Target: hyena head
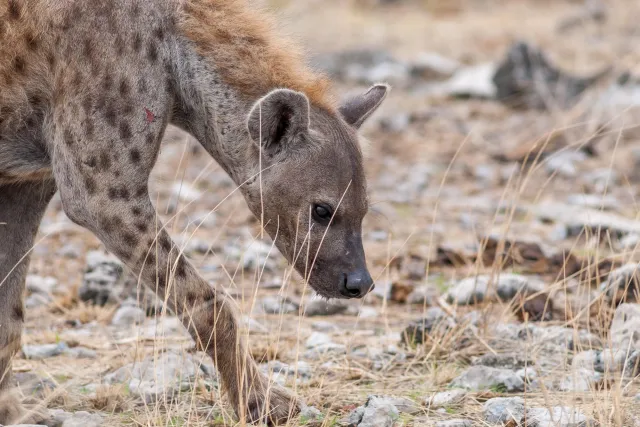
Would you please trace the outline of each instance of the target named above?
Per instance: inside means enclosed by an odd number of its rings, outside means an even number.
[[[362,221],[368,209],[366,183],[357,130],[382,102],[388,90],[386,85],[375,85],[366,92],[347,101],[335,112],[311,105],[303,93],[285,89],[274,90],[256,103],[250,111],[247,122],[249,134],[254,143],[251,147],[253,160],[257,159],[262,174],[242,189],[251,210],[263,222],[265,229],[274,240],[277,247],[316,292],[326,298],[362,298],[374,285],[367,268],[362,241]]]

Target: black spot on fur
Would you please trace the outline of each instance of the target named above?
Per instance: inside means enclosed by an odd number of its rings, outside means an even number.
[[[153,63],[157,62],[158,57],[158,53],[156,45],[151,41],[149,41],[147,45],[147,58]]]
[[[156,137],[154,133],[148,133],[145,139],[147,144],[149,144],[149,145],[154,143],[156,139]]]
[[[74,145],[74,139],[72,134],[70,130],[66,129],[64,132],[63,139],[65,143],[67,146],[71,146]]]
[[[133,106],[129,103],[127,104],[126,104],[123,110],[123,113],[128,116],[129,115],[133,112]]]
[[[85,187],[88,194],[91,195],[95,194],[97,187],[96,189],[96,184],[95,180],[91,177],[87,175],[84,179],[84,181]]]
[[[142,213],[140,208],[136,206],[135,205],[132,209],[132,212],[134,216],[140,216],[141,214]]]
[[[164,38],[164,29],[161,27],[157,27],[153,32],[154,37],[159,40],[162,41]]]
[[[133,234],[129,232],[124,232],[122,236],[124,243],[129,247],[135,247],[137,240],[134,234]]]
[[[172,244],[170,238],[164,235],[159,238],[160,244],[160,245],[164,251],[169,252],[170,252],[172,248]]]
[[[115,41],[116,54],[121,57],[124,53],[125,47],[125,43],[123,38],[119,35],[117,35]]]
[[[20,19],[21,15],[21,6],[18,1],[19,0],[9,0],[8,4],[8,8],[9,18],[15,20]]]
[[[178,260],[176,268],[176,275],[181,278],[186,278],[186,262],[182,256]]]
[[[106,107],[105,112],[105,118],[108,124],[115,127],[116,125],[117,119],[117,115],[115,107],[111,103]]]
[[[95,156],[91,156],[83,163],[91,168],[92,168],[96,167],[97,163],[97,160]]]
[[[142,222],[137,222],[133,225],[135,225],[136,229],[142,233],[146,233],[148,229],[148,225],[146,223]]]
[[[148,190],[146,186],[139,187],[135,194],[136,198],[140,198],[146,195],[148,195]]]
[[[93,47],[90,39],[85,39],[83,44],[83,48],[82,53],[85,58],[90,60],[92,58],[93,54]]]
[[[111,159],[109,155],[106,150],[100,153],[99,162],[99,167],[100,171],[106,171],[110,169],[111,167]]]
[[[102,82],[103,90],[108,91],[109,91],[112,89],[113,85],[113,78],[111,74],[106,74]]]
[[[145,81],[142,77],[139,81],[138,79],[138,92],[141,94],[146,94],[148,90],[146,80]]]
[[[111,200],[115,200],[119,199],[128,200],[130,196],[128,190],[124,187],[110,187],[108,190],[108,196]]]
[[[124,79],[122,79],[119,86],[119,92],[122,97],[126,97],[129,94],[130,90],[129,83]]]
[[[132,163],[137,164],[140,162],[141,158],[140,151],[137,149],[132,149],[130,152],[130,159]]]
[[[92,97],[90,95],[86,95],[88,96],[85,96],[82,102],[82,106],[84,111],[86,115],[89,115],[91,111],[93,103]]]
[[[39,41],[37,37],[32,33],[28,33],[25,38],[25,43],[27,47],[27,49],[33,52],[34,51],[38,50],[39,46]]]
[[[24,74],[26,70],[26,64],[25,59],[20,56],[16,56],[13,61],[13,70],[18,74]]]
[[[20,322],[24,322],[24,310],[22,304],[17,304],[14,308],[12,314],[13,321],[14,320]]]
[[[123,140],[128,141],[131,139],[132,135],[131,129],[129,124],[127,122],[123,121],[120,123],[119,130],[119,137]]]
[[[132,46],[135,53],[136,51],[136,53],[140,51],[142,43],[142,38],[140,34],[138,33],[137,32],[134,36]]]
[[[85,131],[87,138],[92,139],[94,135],[94,125],[92,121],[90,120],[85,120],[84,123],[85,127]]]

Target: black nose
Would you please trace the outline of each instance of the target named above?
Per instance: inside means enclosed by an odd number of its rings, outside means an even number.
[[[369,273],[366,269],[360,269],[344,275],[341,294],[349,298],[361,298],[374,288],[373,281]]]

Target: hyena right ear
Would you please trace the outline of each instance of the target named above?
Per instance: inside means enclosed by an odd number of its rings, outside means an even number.
[[[252,140],[257,144],[261,144],[262,148],[267,151],[279,152],[285,143],[301,133],[308,132],[310,116],[310,107],[308,99],[305,95],[299,92],[287,89],[277,89],[272,91],[255,103],[248,116],[247,125]]]
[[[371,116],[382,103],[390,89],[389,85],[380,83],[369,88],[367,92],[353,97],[349,99],[340,106],[339,110],[342,116],[347,123],[357,129]]]

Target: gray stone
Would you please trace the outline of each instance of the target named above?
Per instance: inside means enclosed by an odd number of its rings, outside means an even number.
[[[62,354],[66,352],[69,348],[66,343],[62,342],[54,344],[34,345],[25,345],[22,347],[22,351],[26,359],[40,360],[57,356]]]
[[[435,427],[473,427],[473,422],[472,420],[464,419],[453,419],[449,420],[441,421],[436,422]]]
[[[431,306],[435,305],[439,297],[439,292],[434,286],[430,285],[423,285],[417,287],[408,295],[407,299],[407,303],[412,304],[417,304],[422,305]]]
[[[88,253],[87,258],[87,266],[85,270],[81,285],[78,291],[79,296],[82,301],[89,301],[101,306],[109,302],[116,302],[119,298],[122,292],[124,283],[124,265],[119,259],[112,255],[99,251],[93,251]]]
[[[261,306],[263,310],[266,314],[285,314],[298,313],[299,305],[294,301],[289,298],[282,296],[268,296],[263,298],[261,302]]]
[[[28,296],[25,300],[25,307],[28,309],[45,306],[45,305],[49,304],[52,300],[51,296],[47,294],[35,293]]]
[[[461,390],[460,389],[448,391],[435,393],[434,395],[430,396],[425,399],[425,404],[428,408],[433,409],[437,409],[443,407],[449,407],[461,404],[467,396],[467,392],[465,390]]]
[[[412,76],[424,79],[439,79],[452,76],[460,67],[460,63],[454,60],[442,56],[436,53],[430,52],[425,52],[419,54],[409,65]]]
[[[541,50],[526,43],[518,41],[511,46],[496,70],[492,80],[495,85],[497,99],[509,105],[532,108],[543,109],[553,106],[558,106],[567,108],[574,104],[583,92],[589,87],[594,84],[604,75],[604,70],[589,77],[583,77],[573,76],[561,70],[553,64]]]
[[[151,356],[141,361],[127,365],[104,377],[104,383],[109,384],[126,383],[132,395],[142,398],[147,403],[165,400],[172,401],[181,393],[192,389],[195,380],[198,375],[206,376],[206,372],[198,361],[190,353],[179,353],[171,351],[157,355],[157,359]]]
[[[300,422],[305,425],[316,423],[320,423],[324,419],[324,415],[321,411],[316,408],[312,406],[308,406],[304,405],[301,409],[299,416]]]
[[[103,423],[103,419],[101,415],[97,414],[93,414],[83,411],[79,411],[72,414],[63,421],[61,427],[100,427]]]
[[[323,316],[334,315],[344,313],[348,309],[348,305],[341,301],[329,301],[325,299],[314,299],[309,301],[304,308],[304,315],[309,317],[316,316]]]
[[[359,427],[393,427],[394,423],[399,417],[399,410],[389,399],[383,396],[369,396],[365,405],[358,407],[348,416],[347,421],[348,426]]]
[[[636,296],[640,291],[640,264],[636,263],[628,263],[610,272],[606,280],[602,285],[601,290],[605,292],[608,299],[612,301],[636,302]]]
[[[93,359],[97,358],[97,352],[91,349],[84,347],[78,346],[80,347],[76,347],[70,348],[64,352],[65,355],[71,357],[78,359]]]
[[[146,317],[145,312],[141,309],[137,307],[131,306],[123,306],[118,309],[114,315],[112,319],[111,324],[115,326],[130,326],[139,324],[143,323]]]
[[[562,151],[560,152],[554,153],[544,160],[544,164],[546,171],[550,174],[556,174],[568,178],[573,178],[578,174],[577,164],[583,162],[587,159],[587,155],[581,151]]]
[[[43,294],[47,295],[52,293],[53,289],[57,286],[58,282],[56,278],[50,277],[45,277],[34,275],[28,275],[26,278],[26,287],[27,291],[34,293]]]
[[[496,94],[496,87],[492,80],[496,70],[496,65],[493,63],[487,63],[459,69],[445,84],[446,91],[450,96],[461,97],[494,98]]]
[[[508,301],[515,297],[520,292],[528,291],[533,292],[541,291],[544,287],[542,283],[531,278],[516,274],[509,274],[501,273],[497,278],[496,291],[500,299],[504,301]]]
[[[40,377],[32,372],[15,372],[13,380],[16,385],[24,396],[31,397],[43,398],[49,391],[53,390],[57,387],[56,383],[47,377]]]
[[[472,364],[490,367],[515,370],[534,365],[534,361],[530,358],[520,353],[506,353],[498,354],[488,353],[473,359]]]
[[[588,392],[597,389],[602,380],[602,374],[592,369],[581,368],[568,373],[561,379],[558,385],[558,390],[562,391],[581,392]]]
[[[588,422],[588,418],[580,411],[578,409],[561,406],[555,406],[551,411],[547,408],[532,408],[527,411],[527,420],[532,422],[535,427],[577,427],[582,423]]]
[[[448,290],[445,296],[448,302],[452,304],[463,305],[468,305],[482,302],[485,298],[488,290],[489,279],[488,276],[477,276],[467,278],[460,281]]]
[[[609,336],[611,344],[613,348],[625,349],[630,348],[640,349],[640,304],[634,304],[626,303],[621,305],[616,309],[611,326]]]
[[[427,309],[422,319],[410,323],[405,329],[402,335],[402,340],[406,343],[411,345],[428,343],[433,339],[430,337],[441,337],[456,325],[455,320],[438,307],[432,307]]]
[[[347,351],[344,345],[333,342],[330,336],[321,332],[313,332],[306,341],[305,345],[308,350],[305,354],[305,356],[313,359],[317,358],[321,354],[332,353],[343,354]]]
[[[497,424],[514,424],[518,425],[522,420],[524,418],[525,410],[524,400],[519,397],[513,397],[509,398],[492,398],[487,401],[484,406],[484,418],[488,423]]]
[[[464,389],[478,391],[497,389],[509,392],[519,392],[524,391],[524,380],[512,370],[494,368],[482,366],[472,366],[452,381],[451,386]]]

